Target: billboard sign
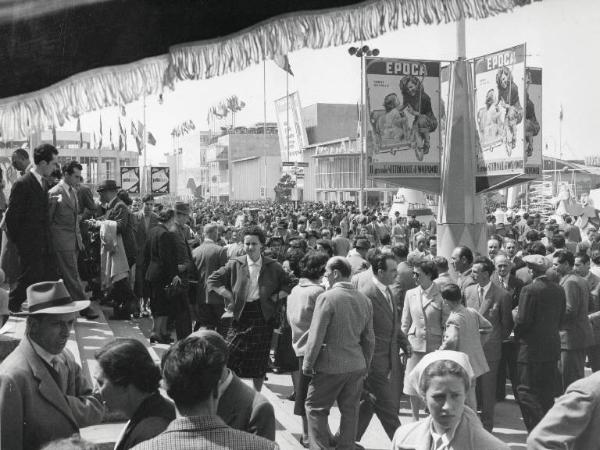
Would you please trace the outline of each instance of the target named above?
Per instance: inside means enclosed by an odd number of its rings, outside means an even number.
[[[154,194],[165,194],[170,192],[170,167],[161,167],[151,166],[151,192]]]
[[[120,168],[121,185],[122,189],[132,194],[140,194],[140,174],[139,167],[135,166],[124,166]]]
[[[440,166],[441,144],[439,120],[440,114],[440,62],[381,58],[366,58],[367,107],[371,142],[367,147],[368,159],[368,175],[372,178],[400,179],[405,178],[434,178],[440,176]]]
[[[536,177],[542,173],[542,95],[542,69],[538,68],[526,67],[525,90],[525,115],[524,119],[525,163],[525,174]]]
[[[305,127],[302,118],[301,104],[298,92],[293,92],[286,96],[279,99],[275,100],[275,105],[281,156],[282,161],[299,161],[303,150],[308,144],[308,139]]]
[[[524,130],[525,72],[526,49],[524,44],[476,58],[474,63],[475,103],[474,108],[477,133],[477,176],[489,177],[498,176],[522,175],[525,171],[524,164],[525,134]]]

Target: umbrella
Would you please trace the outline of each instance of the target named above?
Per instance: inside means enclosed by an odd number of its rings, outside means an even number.
[[[533,0],[374,0],[363,2],[352,0],[256,0],[245,2],[234,0],[23,0],[0,0],[0,65],[0,133],[4,138],[25,135],[32,131],[62,124],[69,119],[96,109],[127,104],[144,96],[158,93],[180,80],[203,79],[245,69],[249,65],[303,48],[322,48],[371,39],[404,26],[448,22],[463,18],[485,18],[531,2]]]

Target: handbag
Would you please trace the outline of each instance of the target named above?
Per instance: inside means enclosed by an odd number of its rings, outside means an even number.
[[[171,283],[167,284],[164,288],[166,295],[169,299],[173,299],[178,297],[182,295],[184,291],[184,287],[183,283],[174,284],[172,281]]]

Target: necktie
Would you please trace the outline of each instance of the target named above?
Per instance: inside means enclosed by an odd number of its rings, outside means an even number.
[[[388,286],[386,289],[386,298],[390,307],[393,313],[394,309],[391,292]]]
[[[478,290],[479,296],[479,305],[480,307],[483,301],[484,295],[484,288],[480,286],[479,286]]]
[[[57,383],[61,389],[61,390],[64,389],[63,379],[62,370],[61,372],[62,367],[62,363],[59,357],[57,356],[56,356],[51,359],[50,363],[52,368],[53,368],[56,373],[57,377],[56,379]]]

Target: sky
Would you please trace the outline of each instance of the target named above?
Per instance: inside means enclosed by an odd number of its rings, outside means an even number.
[[[543,90],[542,123],[544,151],[546,155],[558,156],[561,147],[559,114],[562,106],[562,152],[564,158],[577,159],[600,154],[595,135],[598,118],[596,106],[600,104],[600,84],[595,78],[600,71],[600,59],[595,56],[600,45],[600,0],[545,0],[500,16],[478,21],[466,21],[467,58],[473,58],[524,43],[527,47],[527,66],[543,68]],[[166,90],[161,104],[156,96],[146,98],[146,128],[156,137],[157,146],[148,145],[148,163],[157,164],[166,161],[164,154],[172,151],[171,130],[186,120],[192,120],[198,129],[209,129],[206,117],[211,106],[235,93],[247,105],[236,117],[236,125],[249,126],[264,120],[264,101],[266,97],[266,121],[275,121],[274,100],[286,96],[286,73],[270,60],[242,71],[206,80],[178,82],[173,91]],[[347,48],[358,43],[318,50],[304,49],[288,55],[294,76],[288,79],[290,92],[298,91],[303,107],[316,103],[343,103],[356,104],[360,99],[360,58],[348,55]],[[456,24],[411,26],[362,44],[379,49],[381,57],[451,61],[457,58]],[[82,131],[98,132],[101,115],[103,120],[104,138],[108,139],[108,128],[112,127],[114,137],[118,139],[118,108],[108,108],[81,116]],[[139,101],[126,106],[128,120],[143,121],[143,102]],[[263,89],[263,69],[266,74],[266,96]],[[62,128],[74,130],[76,125],[72,122]],[[135,148],[135,142],[129,137],[129,149]],[[227,127],[231,122],[229,117],[220,124]]]

